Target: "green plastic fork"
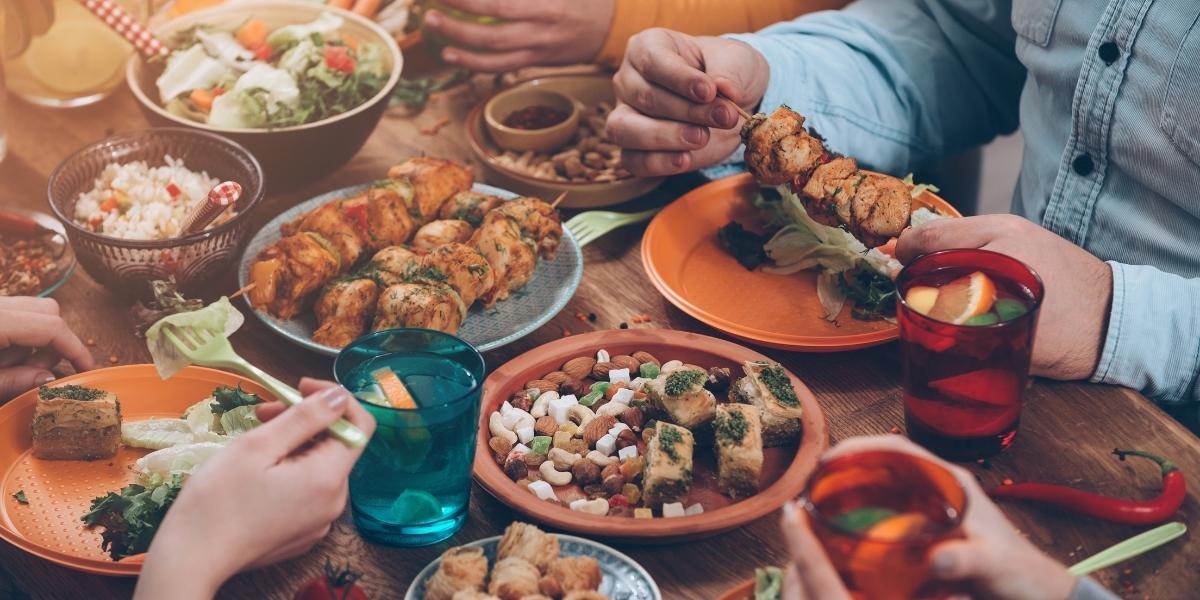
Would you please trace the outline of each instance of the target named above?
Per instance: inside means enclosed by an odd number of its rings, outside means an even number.
[[[566,222],[566,226],[581,247],[620,227],[647,221],[659,211],[662,207],[631,214],[608,211],[589,211],[578,214]]]
[[[226,338],[204,330],[168,324],[162,328],[165,338],[171,342],[180,354],[184,356],[192,363],[197,365],[238,371],[254,380],[269,390],[274,396],[290,406],[294,406],[302,402],[303,398],[299,391],[287,385],[251,364],[236,353]],[[351,448],[363,447],[368,440],[367,436],[358,428],[345,419],[340,419],[329,426],[329,433]]]

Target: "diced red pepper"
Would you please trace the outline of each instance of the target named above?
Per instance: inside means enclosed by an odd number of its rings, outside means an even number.
[[[174,199],[179,197],[182,192],[174,183],[167,183],[166,190],[170,196]]]
[[[610,508],[614,508],[624,506],[629,506],[629,501],[624,495],[620,494],[615,494],[609,498],[609,504]]]
[[[348,219],[352,220],[354,225],[357,230],[362,231],[366,230],[367,226],[367,214],[365,204],[346,206],[343,210],[345,215]]]
[[[346,73],[352,73],[355,68],[354,59],[350,56],[348,47],[343,46],[326,46],[324,52],[325,64],[330,69]]]
[[[272,47],[264,42],[264,43],[259,44],[250,49],[251,51],[258,60],[265,61],[269,60],[273,54],[273,50]]]
[[[222,95],[226,92],[225,88],[219,86],[214,88],[211,92],[214,98],[218,97]]]

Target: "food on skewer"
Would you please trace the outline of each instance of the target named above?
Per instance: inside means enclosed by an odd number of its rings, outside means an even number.
[[[281,229],[285,235],[294,235],[309,232],[319,235],[337,250],[339,259],[347,265],[354,264],[367,249],[366,239],[356,219],[350,215],[361,214],[365,216],[367,199],[364,195],[357,197],[328,203],[302,215],[292,222],[284,225]]]
[[[302,312],[310,295],[321,289],[327,282],[341,272],[341,261],[331,243],[318,234],[311,232],[304,232],[282,238],[261,252],[251,267],[250,278],[256,287],[247,294],[254,308],[263,309],[279,319],[289,319]]]
[[[486,214],[504,202],[504,200],[498,197],[471,190],[467,190],[456,194],[446,201],[439,212],[439,219],[452,219],[465,220],[474,227],[480,226]]]
[[[314,311],[320,326],[313,332],[313,340],[318,343],[334,347],[344,347],[365,332],[375,316],[376,305],[380,294],[380,286],[373,278],[356,276],[339,280],[327,286],[314,306]]]
[[[412,241],[412,248],[419,253],[426,253],[443,244],[456,243],[462,243],[469,240],[474,231],[474,227],[468,222],[464,220],[446,219],[439,219],[423,225],[416,233]]]
[[[416,157],[390,168],[387,174],[388,178],[395,180],[407,179],[413,184],[415,203],[411,208],[412,214],[421,224],[434,220],[445,202],[456,194],[470,189],[474,178],[469,168],[450,160],[427,157]]]
[[[380,294],[373,326],[373,330],[378,331],[395,328],[412,327],[452,332],[458,329],[466,315],[466,307],[456,292],[445,284],[399,283],[388,287]]]
[[[494,287],[482,296],[481,300],[485,307],[490,307],[498,301],[506,299],[528,282],[534,272],[537,258],[534,252],[522,237],[519,226],[514,219],[506,215],[501,215],[497,218],[490,218],[477,230],[469,243],[481,254],[492,267],[495,280]]]
[[[545,260],[553,257],[561,240],[562,234],[561,219],[554,207],[537,198],[523,197],[503,203],[487,215],[482,226],[486,226],[488,219],[498,219],[501,214],[512,218],[518,226],[522,237],[534,244],[539,256]]]
[[[769,116],[759,114],[743,127],[742,136],[746,144],[745,159],[748,168],[758,181],[765,185],[780,185],[794,181],[799,176],[807,177],[815,169],[828,160],[829,155],[822,138],[804,127],[805,118],[786,106],[781,106]]]
[[[436,247],[423,258],[423,264],[436,269],[446,276],[445,283],[458,292],[464,304],[469,306],[495,286],[495,278],[492,267],[482,255],[469,246],[459,243],[449,243]]]

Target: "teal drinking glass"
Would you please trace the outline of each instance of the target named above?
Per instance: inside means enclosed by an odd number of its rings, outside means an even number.
[[[483,358],[473,346],[454,336],[426,329],[393,329],[362,336],[340,352],[334,364],[335,379],[354,394],[377,421],[377,429],[350,476],[350,499],[354,521],[363,538],[384,544],[410,547],[430,545],[447,539],[459,530],[467,517],[474,449],[479,419],[481,388],[485,370]],[[393,408],[381,384],[391,372],[403,382],[417,404],[415,409]]]

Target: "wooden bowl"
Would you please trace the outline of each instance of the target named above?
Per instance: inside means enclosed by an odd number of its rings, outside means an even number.
[[[488,445],[488,417],[527,382],[559,368],[566,361],[577,356],[593,356],[601,347],[614,356],[643,350],[664,361],[676,359],[706,367],[721,366],[735,368],[734,373],[741,373],[740,365],[746,360],[770,360],[761,354],[731,342],[697,334],[663,329],[635,329],[592,332],[563,338],[531,350],[495,370],[484,383],[479,431],[473,473],[478,483],[500,501],[530,519],[561,530],[603,539],[658,544],[705,538],[742,526],[775,511],[785,502],[798,495],[828,444],[827,428],[821,408],[810,390],[794,375],[789,373],[803,408],[803,435],[798,445],[765,449],[761,491],[756,495],[736,501],[716,491],[715,459],[711,451],[696,452],[694,484],[687,503],[700,501],[706,508],[703,514],[682,517],[645,519],[591,515],[544,501],[506,477]]]
[[[484,116],[486,100],[476,106],[467,116],[466,131],[471,150],[482,165],[486,179],[491,184],[528,196],[535,196],[550,201],[564,191],[568,193],[561,205],[566,208],[587,209],[616,205],[651,192],[661,184],[664,177],[630,177],[613,182],[579,183],[557,181],[535,177],[506,167],[496,162],[495,157],[504,152],[488,132]],[[521,82],[505,89],[542,89],[561,93],[584,105],[593,105],[601,102],[616,103],[611,76],[604,74],[565,74],[540,77]]]
[[[578,104],[571,98],[561,93],[550,90],[522,87],[518,87],[495,95],[484,104],[484,119],[493,140],[503,148],[519,152],[530,151],[548,153],[558,149],[570,140],[578,128],[581,110]],[[524,108],[541,105],[567,113],[567,118],[556,124],[541,129],[520,129],[507,126],[503,122],[515,112]]]
[[[388,78],[377,94],[356,108],[314,123],[273,129],[230,129],[211,126],[170,113],[162,106],[155,82],[164,67],[163,62],[148,63],[139,54],[132,57],[127,65],[126,79],[144,115],[154,125],[192,128],[225,136],[248,149],[261,164],[273,190],[292,188],[328,175],[349,161],[365,143],[383,116],[394,88],[399,81],[404,60],[394,38],[372,21],[345,10],[299,0],[270,0],[250,4],[234,3],[196,11],[151,28],[162,39],[170,39],[174,34],[201,24],[233,29],[250,18],[262,20],[271,29],[286,25],[309,22],[328,10],[346,20],[342,30],[365,42],[375,43],[384,49]]]

